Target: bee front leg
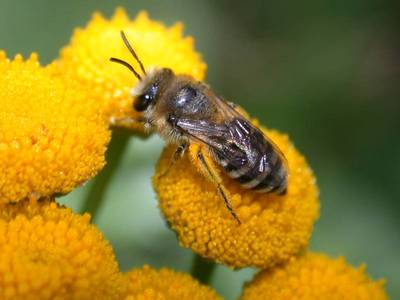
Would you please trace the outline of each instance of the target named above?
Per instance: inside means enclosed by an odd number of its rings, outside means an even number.
[[[230,201],[227,196],[224,190],[225,190],[224,186],[222,185],[222,181],[218,174],[217,173],[213,171],[213,169],[209,167],[205,158],[201,151],[198,151],[197,156],[198,159],[203,170],[209,177],[217,189],[219,194],[223,200],[225,204],[225,205],[235,220],[237,221],[240,226],[241,222],[239,218],[233,208]]]
[[[165,176],[178,159],[182,158],[185,152],[188,147],[188,144],[186,143],[181,143],[176,149],[173,155],[170,160],[170,163],[166,170],[161,174],[160,173],[159,178],[161,178]]]
[[[115,126],[118,124],[120,125],[131,126],[137,124],[144,124],[146,120],[142,117],[135,118],[131,117],[123,117],[119,118],[111,117],[110,120],[110,125]]]

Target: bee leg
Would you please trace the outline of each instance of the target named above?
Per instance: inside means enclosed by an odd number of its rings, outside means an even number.
[[[216,187],[226,206],[229,211],[233,217],[238,223],[240,226],[241,222],[239,218],[233,208],[230,201],[226,195],[224,186],[222,185],[220,177],[214,172],[212,170],[208,165],[205,158],[201,151],[200,150],[197,154],[201,166],[212,181]]]
[[[176,149],[173,155],[170,160],[170,163],[166,170],[161,174],[160,173],[159,178],[161,178],[165,176],[178,159],[182,158],[183,155],[188,147],[188,144],[186,143],[181,143]]]
[[[110,125],[114,126],[115,125],[119,124],[123,124],[128,126],[136,124],[142,124],[146,121],[142,118],[125,117],[119,118],[111,117],[110,120]]]

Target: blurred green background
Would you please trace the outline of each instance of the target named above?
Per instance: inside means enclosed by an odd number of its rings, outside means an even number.
[[[311,250],[325,252],[333,256],[343,255],[355,266],[365,261],[372,278],[387,278],[387,289],[392,299],[400,299],[400,132],[400,6],[398,1],[361,0],[319,1],[217,1],[100,1],[0,0],[0,47],[6,50],[10,56],[38,51],[43,63],[48,63],[57,56],[60,48],[67,43],[74,27],[85,25],[94,10],[100,10],[107,16],[111,15],[117,5],[123,5],[133,17],[140,8],[148,10],[151,17],[169,24],[181,19],[185,24],[186,33],[195,37],[197,49],[202,52],[208,67],[207,80],[220,95],[243,106],[266,125],[288,133],[296,145],[305,155],[315,171],[321,191],[321,218],[316,224],[311,244]],[[192,257],[191,251],[180,248],[173,232],[167,229],[159,213],[150,180],[163,143],[158,137],[147,139],[130,138],[125,153],[119,162],[114,161],[115,169],[109,185],[104,190],[105,198],[95,221],[113,245],[119,262],[123,271],[147,263],[156,267],[166,266],[185,271],[189,270]],[[248,269],[235,272],[219,265],[212,284],[227,299],[234,299],[239,295],[243,281],[250,279],[254,270]],[[82,210],[83,200],[94,183],[90,183],[60,200],[77,211]],[[117,133],[113,140],[113,148],[120,148],[125,136]]]

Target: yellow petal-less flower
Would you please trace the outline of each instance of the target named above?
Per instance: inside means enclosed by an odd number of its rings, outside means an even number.
[[[267,268],[279,263],[286,261],[307,246],[314,223],[319,214],[318,190],[314,176],[304,158],[294,147],[287,136],[274,131],[262,129],[265,134],[281,149],[287,160],[289,170],[288,191],[283,197],[272,194],[260,194],[242,188],[234,181],[221,173],[225,188],[235,210],[243,224],[239,225],[226,208],[214,185],[200,173],[196,157],[196,145],[189,147],[189,155],[185,154],[183,158],[170,167],[173,148],[169,147],[163,153],[158,164],[153,180],[153,184],[159,199],[159,205],[171,228],[176,231],[181,244],[202,256],[227,265],[233,268],[252,266],[263,268]]]
[[[0,203],[11,201],[15,202],[32,195],[39,197],[47,196],[57,193],[66,193],[76,186],[86,181],[96,174],[104,165],[104,153],[110,136],[105,116],[94,101],[90,100],[82,87],[77,88],[73,83],[66,79],[53,78],[51,67],[45,68],[40,66],[35,54],[25,61],[19,55],[12,61],[8,60],[3,51],[0,55],[0,170]]]
[[[200,283],[187,274],[178,272],[165,268],[159,270],[155,270],[146,265],[143,268],[130,271],[126,275],[128,279],[128,296],[124,299],[129,300],[179,300],[183,299],[200,300],[222,300],[222,298],[212,289]]]
[[[128,94],[137,81],[136,77],[124,67],[109,62],[110,57],[120,58],[132,64],[140,74],[140,68],[121,40],[120,31],[123,30],[146,68],[154,66],[171,68],[178,74],[188,74],[199,80],[204,78],[206,67],[200,56],[194,49],[192,37],[183,37],[182,33],[183,27],[182,23],[177,23],[171,27],[167,27],[161,23],[149,19],[147,12],[140,12],[134,20],[130,20],[122,8],[118,8],[111,20],[106,20],[100,13],[95,13],[85,29],[76,29],[72,37],[70,44],[63,48],[59,60],[54,63],[58,66],[58,71],[60,75],[74,78],[91,89],[93,98],[97,99],[97,103],[105,107],[111,121],[114,125],[129,127],[143,133],[143,125],[117,120],[129,117],[139,117],[132,107],[132,97]]]
[[[383,286],[384,284],[383,280],[376,281],[372,281],[365,272],[365,266],[362,266],[357,269],[347,265],[343,257],[335,260],[321,254],[309,253],[301,257],[294,259],[284,266],[275,268],[271,270],[262,271],[250,282],[246,284],[242,296],[239,300],[261,300],[265,299],[284,300],[288,299],[295,300],[363,300],[384,300],[388,299]]]
[[[23,200],[15,204],[0,204],[0,299],[81,299],[120,299],[126,292],[127,282],[123,275],[119,272],[112,248],[99,231],[91,223],[89,214],[79,215],[73,214],[70,209],[60,207],[54,202],[48,200],[32,201]]]

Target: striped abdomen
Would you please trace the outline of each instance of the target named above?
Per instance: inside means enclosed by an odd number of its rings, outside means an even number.
[[[215,151],[217,161],[225,171],[228,176],[237,181],[245,188],[254,190],[258,192],[274,192],[280,194],[286,193],[287,181],[287,171],[283,159],[274,145],[267,140],[261,132],[247,121],[243,119],[233,119],[229,125],[230,138],[226,142],[223,148]]]

